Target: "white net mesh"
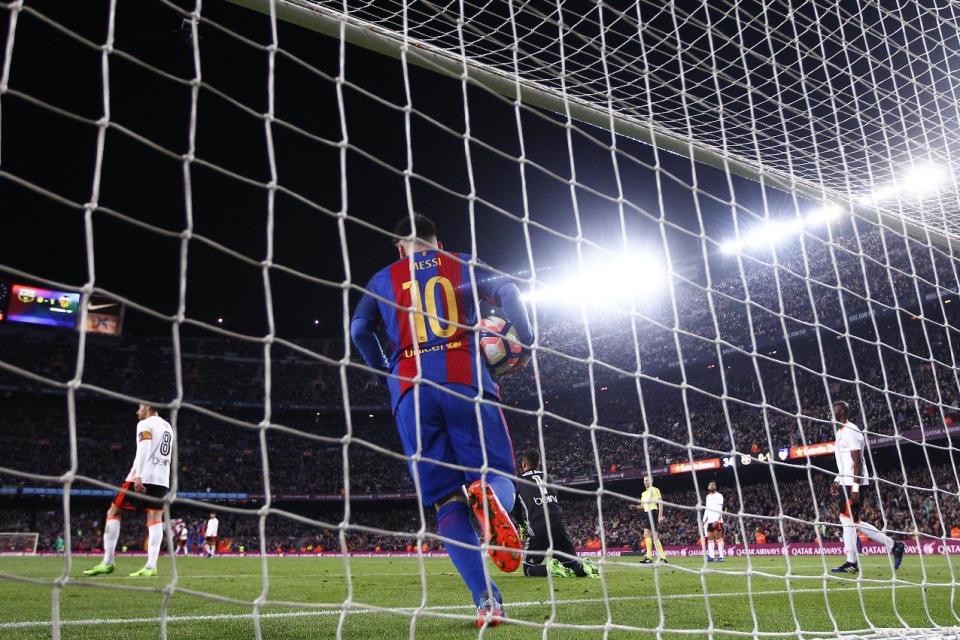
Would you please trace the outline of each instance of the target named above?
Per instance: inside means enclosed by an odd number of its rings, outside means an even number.
[[[448,250],[464,250],[473,292],[482,262],[523,289],[536,337],[530,367],[503,382],[502,397],[460,395],[476,411],[504,409],[516,447],[540,451],[548,488],[559,492],[567,533],[580,552],[596,555],[601,579],[574,596],[559,576],[508,579],[487,565],[483,580],[499,583],[514,633],[627,632],[725,637],[916,636],[911,626],[949,635],[957,624],[955,555],[960,549],[960,484],[952,440],[960,406],[956,347],[958,195],[951,162],[958,117],[952,69],[957,63],[956,5],[949,3],[668,4],[636,2],[622,8],[594,2],[237,2],[267,15],[219,3],[109,1],[80,13],[46,2],[3,3],[6,30],[0,92],[0,199],[21,206],[19,229],[38,233],[69,214],[74,264],[13,253],[0,261],[5,280],[79,292],[79,326],[86,327],[94,295],[122,301],[140,319],[123,339],[5,330],[0,358],[7,411],[20,422],[0,459],[5,517],[29,531],[44,512],[41,548],[62,529],[66,554],[54,578],[5,567],[4,584],[52,590],[52,607],[41,616],[0,619],[0,629],[94,627],[103,617],[65,611],[63,594],[79,580],[75,554],[96,549],[101,503],[117,489],[129,449],[110,447],[104,414],[130,432],[129,403],[144,400],[161,406],[179,435],[164,516],[184,518],[191,537],[212,507],[244,564],[215,569],[219,578],[243,575],[248,589],[215,589],[177,556],[147,590],[158,597],[154,609],[107,618],[111,624],[213,625],[251,622],[225,632],[262,637],[313,616],[326,636],[365,637],[382,616],[389,636],[465,636],[475,608],[444,558],[432,507],[419,506],[425,482],[399,444],[382,384],[389,376],[363,364],[350,340],[350,317],[371,275],[390,261],[395,219],[423,212],[436,219]],[[831,573],[844,554],[834,480],[832,402],[847,401],[867,440],[863,519],[885,533],[864,532],[858,573]],[[661,539],[672,563],[647,569],[635,563],[650,517],[635,508],[648,473],[663,492]],[[720,484],[729,563],[718,569],[704,560],[707,481]],[[294,570],[271,556],[338,554],[338,567],[316,569],[335,584],[306,596]],[[396,299],[385,299],[414,333],[418,322],[452,323],[448,305],[419,316]],[[44,71],[45,51],[70,56],[79,89]],[[54,168],[17,118],[50,135],[64,166]],[[425,393],[460,393],[419,377],[413,387],[418,435]],[[906,544],[906,566],[896,574],[883,535]],[[407,556],[395,574],[357,555]],[[144,588],[119,581],[104,581],[103,599]],[[10,328],[20,311],[14,295],[4,308]],[[129,242],[150,255],[149,266],[121,246]],[[170,530],[163,549],[173,553],[180,533]],[[303,337],[307,317],[323,337]],[[202,604],[177,609],[183,596]]]

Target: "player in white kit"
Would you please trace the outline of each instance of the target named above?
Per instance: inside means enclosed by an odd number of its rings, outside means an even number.
[[[849,420],[849,405],[843,401],[833,403],[833,410],[837,427],[835,451],[838,472],[831,489],[831,495],[839,499],[839,518],[842,528],[846,562],[830,571],[834,573],[859,573],[857,553],[857,531],[859,530],[872,540],[879,543],[894,556],[894,568],[898,569],[901,565],[905,549],[904,544],[891,538],[871,524],[860,521],[860,515],[865,493],[870,489],[869,476],[865,467],[864,452],[866,442],[863,432]]]
[[[214,557],[216,553],[219,522],[215,513],[211,513],[210,518],[206,524],[204,532],[206,556],[210,558]]]
[[[187,544],[189,532],[186,522],[181,521],[177,533],[177,543],[176,554],[188,555]]]
[[[162,504],[158,501],[144,500],[143,496],[161,499],[168,493],[170,472],[175,437],[171,425],[158,415],[155,408],[146,404],[140,404],[137,411],[138,422],[136,430],[136,457],[124,483],[108,509],[103,537],[104,555],[101,564],[83,572],[87,577],[114,573],[114,555],[119,536],[121,515],[123,511],[145,511],[148,533],[148,557],[145,567],[129,575],[134,576],[157,576],[156,566],[162,540]]]
[[[705,507],[703,521],[706,530],[707,546],[707,562],[725,562],[725,548],[723,534],[723,522],[722,515],[724,498],[717,490],[717,484],[711,480],[708,484],[708,493],[705,499]]]

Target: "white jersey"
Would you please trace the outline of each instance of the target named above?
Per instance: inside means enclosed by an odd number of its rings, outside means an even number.
[[[861,485],[869,484],[869,479],[866,471],[864,450],[865,446],[865,437],[858,427],[848,420],[836,433],[835,454],[838,471],[836,481],[843,486],[851,486],[855,483],[852,451],[860,451],[861,457],[861,464],[859,481]]]
[[[182,525],[180,528],[179,533],[179,539],[182,541],[186,541],[188,538],[188,533],[189,535],[188,529],[186,525]]]
[[[129,483],[139,476],[144,484],[151,484],[169,488],[169,481],[174,442],[174,434],[171,425],[165,420],[156,414],[138,422],[136,432],[137,454],[133,465],[126,479]]]
[[[205,537],[209,538],[213,537],[217,537],[218,533],[219,522],[217,518],[212,518],[207,521],[205,532]]]
[[[722,514],[724,499],[722,494],[718,492],[706,494],[704,517],[703,522],[707,524],[722,522]]]

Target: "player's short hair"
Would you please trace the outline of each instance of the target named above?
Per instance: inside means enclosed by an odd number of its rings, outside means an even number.
[[[522,459],[530,468],[537,469],[540,465],[540,452],[536,449],[526,449],[522,455]]]
[[[424,215],[415,213],[414,218],[417,239],[423,241],[434,240],[437,236],[437,229],[435,224],[431,219]],[[409,237],[413,232],[411,224],[411,220],[409,216],[405,216],[397,222],[394,228],[394,234],[400,240]]]

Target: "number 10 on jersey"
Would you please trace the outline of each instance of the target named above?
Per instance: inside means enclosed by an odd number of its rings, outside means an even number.
[[[430,338],[427,333],[427,324],[434,337],[448,338],[456,334],[459,317],[456,295],[453,285],[448,278],[441,276],[432,276],[425,284],[422,295],[420,290],[419,283],[415,280],[406,281],[402,285],[402,290],[410,292],[417,343],[421,344],[427,342]],[[446,316],[442,313],[437,304],[437,290],[439,286],[445,302]]]

